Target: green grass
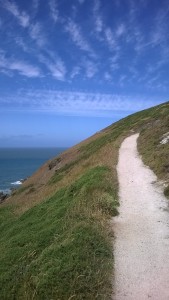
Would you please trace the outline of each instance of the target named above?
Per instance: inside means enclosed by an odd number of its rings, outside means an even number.
[[[169,131],[169,106],[165,105],[162,110],[158,108],[156,109],[152,109],[153,119],[147,125],[142,128],[138,142],[138,147],[139,151],[142,156],[144,163],[149,166],[154,171],[158,178],[169,183],[169,173],[167,167],[169,163],[169,143],[163,144],[165,145],[159,144],[163,137],[163,135]],[[168,189],[166,188],[165,196],[169,196],[167,192]]]
[[[56,171],[55,173],[49,181],[48,184],[54,184],[58,182],[63,179],[64,175],[65,175],[64,171],[58,172],[60,171]]]
[[[166,187],[164,191],[164,195],[169,198],[169,186],[167,187]]]
[[[0,212],[1,222],[0,229],[1,233],[0,244],[0,267],[1,271],[0,286],[0,299],[6,299],[92,299],[109,299],[111,292],[111,281],[110,283],[113,262],[112,247],[107,226],[107,219],[116,214],[117,201],[109,177],[110,171],[107,167],[99,166],[88,171],[70,186],[61,190],[48,200],[31,209],[19,217],[16,217],[11,213],[12,209],[1,208]]]

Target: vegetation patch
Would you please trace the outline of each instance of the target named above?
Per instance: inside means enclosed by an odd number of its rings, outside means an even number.
[[[165,181],[169,183],[169,143],[161,144],[162,137],[168,132],[169,126],[169,104],[163,105],[160,110],[158,106],[150,110],[153,116],[153,121],[146,126],[141,130],[139,139],[138,140],[138,147],[139,151],[142,156],[144,163],[150,167],[158,177],[160,179]],[[165,191],[165,195],[167,196],[167,191]]]
[[[31,185],[23,186],[22,186],[17,189],[13,190],[12,194],[14,195],[18,195],[25,192],[25,191],[29,192],[30,189],[33,189],[33,184],[29,184]]]
[[[169,198],[169,186],[165,188],[164,191],[164,195]]]
[[[58,182],[63,179],[64,175],[64,174],[63,170],[61,173],[58,173],[58,171],[56,172],[55,173],[49,181],[49,184],[54,184]]]
[[[109,233],[107,220],[113,215],[117,213],[116,209],[117,203],[110,179],[110,170],[104,166],[98,166],[89,170],[70,186],[60,190],[52,197],[46,201],[31,209],[17,218],[12,214],[10,209],[0,209],[1,222],[0,227],[1,234],[0,243],[1,256],[0,259],[1,276],[0,283],[0,299],[6,299],[81,299],[109,299],[111,294],[111,275],[113,263],[112,248]],[[10,225],[12,221],[12,228]]]

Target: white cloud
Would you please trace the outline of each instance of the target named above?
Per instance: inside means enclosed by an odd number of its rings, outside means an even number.
[[[65,27],[65,31],[67,31],[70,35],[72,40],[80,49],[89,53],[94,56],[94,55],[93,51],[91,47],[87,41],[84,37],[80,28],[73,20],[69,20]]]
[[[0,100],[0,104],[3,108],[6,103],[12,108],[16,110],[25,110],[49,112],[63,115],[94,116],[104,117],[107,116],[112,116],[112,118],[117,114],[122,112],[130,113],[144,109],[153,106],[161,101],[157,100],[151,101],[140,96],[126,96],[118,94],[111,94],[89,93],[76,92],[76,93],[71,92],[39,90],[33,91],[29,91],[23,90],[20,94],[10,97],[3,96]]]
[[[43,33],[42,27],[41,26],[39,22],[35,22],[37,23],[32,24],[29,28],[30,37],[37,43],[37,45],[41,47],[45,45],[46,43],[46,39]]]
[[[37,13],[39,7],[40,1],[41,0],[33,0],[32,3],[33,15],[34,17]]]
[[[56,0],[51,0],[49,1],[50,13],[52,20],[53,18],[54,23],[56,23],[57,22],[59,17],[59,13]]]
[[[97,66],[94,62],[87,60],[86,61],[85,59],[84,66],[86,70],[86,75],[88,79],[89,77],[89,79],[93,78],[95,74],[96,74],[98,70]]]
[[[150,45],[153,47],[159,46],[163,46],[162,43],[165,43],[167,39],[166,38],[168,34],[168,25],[167,27],[168,18],[169,6],[167,6],[166,9],[161,10],[161,8],[158,12],[154,19],[154,25],[150,34]]]
[[[102,17],[101,17],[99,12],[100,8],[100,2],[99,0],[95,0],[94,3],[93,13],[95,22],[95,29],[97,33],[101,33],[103,29],[103,22]]]
[[[148,64],[146,69],[146,73],[149,78],[149,76],[151,77],[153,73],[157,73],[158,72],[159,74],[159,69],[166,63],[165,59],[163,59],[159,60],[156,64],[151,65],[153,64]]]
[[[112,79],[111,74],[109,72],[105,72],[104,74],[104,78],[105,80],[110,82]]]
[[[75,66],[72,71],[70,77],[71,79],[75,79],[73,78],[80,74],[81,69],[80,66]]]
[[[125,32],[126,31],[125,27],[123,23],[122,23],[117,27],[116,32],[116,36],[118,37],[122,36]]]
[[[7,73],[5,74],[10,76],[13,75],[9,72],[12,71],[16,71],[21,75],[31,78],[36,77],[41,77],[41,72],[39,68],[37,67],[22,61],[18,60],[12,60],[8,58],[8,59],[6,58],[4,53],[1,52],[0,55],[0,72]]]
[[[37,45],[41,47],[45,45],[46,43],[46,38],[44,35],[44,31],[42,27],[39,22],[33,23],[32,24],[29,15],[25,12],[20,10],[14,1],[13,2],[9,2],[8,0],[6,2],[5,0],[3,6],[16,18],[21,26],[25,28],[28,28],[31,39],[35,41],[37,44]],[[39,6],[39,0],[34,0],[32,5],[33,9],[33,14],[36,14],[36,12]],[[23,43],[19,42],[21,47],[26,49],[26,48],[23,44]],[[20,40],[21,41],[21,37]]]
[[[82,4],[86,1],[84,0],[78,0],[79,3]]]
[[[102,32],[103,28],[103,22],[101,16],[97,16],[95,21],[95,25],[96,27],[95,28],[97,32]]]
[[[15,39],[15,43],[20,47],[21,47],[24,52],[30,53],[30,51],[27,45],[22,38],[23,37],[16,37]]]
[[[132,30],[131,28],[130,31],[126,36],[126,42],[128,43],[132,43],[137,55],[139,56],[144,50],[148,45],[146,41],[145,43],[145,35],[142,31],[140,25],[139,27],[136,23],[134,24],[133,22],[132,26]]]
[[[158,28],[158,29],[152,32],[150,44],[154,47],[158,45],[163,41],[164,37],[163,29],[162,31],[161,28]]]
[[[30,20],[29,16],[26,12],[22,11],[20,11],[18,7],[14,1],[12,2],[10,2],[7,0],[3,3],[7,11],[9,11],[15,18],[16,16],[16,18],[21,26],[25,28],[29,26],[30,22]]]
[[[65,76],[67,72],[66,67],[62,59],[56,56],[53,52],[49,51],[49,53],[47,50],[46,55],[44,55],[40,54],[38,57],[40,62],[43,63],[50,72],[50,76],[51,74],[55,79],[63,81],[65,80]]]
[[[24,63],[26,62],[18,61],[13,61],[15,62],[11,62],[8,66],[9,69],[12,70],[17,71],[22,75],[26,76],[27,77],[40,77],[41,75],[39,68],[36,67],[30,64]]]
[[[137,12],[139,7],[138,3],[136,4],[137,3],[133,0],[130,0],[129,2],[130,6],[129,11],[129,20],[131,24],[135,23],[136,17]]]
[[[110,28],[106,28],[105,31],[105,37],[110,50],[115,50],[116,46],[117,46],[116,41],[112,32]]]
[[[56,63],[54,65],[52,64],[48,65],[48,67],[51,72],[52,76],[59,80],[63,81],[65,78],[66,72],[66,68],[63,61],[59,59],[58,59]]]
[[[119,82],[119,86],[122,87],[123,87],[125,82],[127,79],[127,75],[123,75],[123,73],[120,77]]]

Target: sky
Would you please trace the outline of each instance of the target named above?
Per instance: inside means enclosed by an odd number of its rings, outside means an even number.
[[[169,78],[169,0],[47,0],[14,0],[0,0],[0,147],[70,147],[112,123],[128,115],[164,102],[168,100]]]

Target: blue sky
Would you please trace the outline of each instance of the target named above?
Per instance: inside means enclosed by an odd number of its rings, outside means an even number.
[[[169,2],[165,0],[135,0],[33,0],[28,1],[18,0],[0,0],[0,129],[0,147],[53,146],[71,146],[128,114],[150,107],[168,100],[169,56]]]

